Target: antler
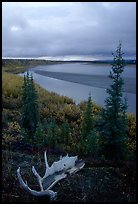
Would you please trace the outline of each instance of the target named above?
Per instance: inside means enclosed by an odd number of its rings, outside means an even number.
[[[75,173],[83,168],[85,164],[82,160],[78,160],[78,156],[70,157],[69,158],[68,154],[65,156],[64,157],[60,156],[60,160],[56,162],[55,162],[49,167],[47,159],[46,151],[44,154],[45,162],[45,164],[46,168],[44,176],[42,177],[37,173],[34,166],[32,166],[32,171],[33,173],[36,177],[40,187],[41,191],[38,191],[32,190],[28,185],[26,180],[26,184],[23,180],[20,173],[20,166],[17,170],[17,176],[20,184],[23,189],[35,196],[42,196],[49,195],[51,200],[55,200],[57,196],[57,192],[50,190],[56,183],[62,179],[66,178],[68,174],[70,175],[73,173]]]

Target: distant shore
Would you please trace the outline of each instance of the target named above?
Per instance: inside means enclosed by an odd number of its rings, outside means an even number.
[[[105,88],[103,89],[109,88],[112,82],[111,80],[108,76],[90,75],[72,73],[56,72],[44,71],[36,70],[32,70],[36,73],[44,76],[58,79],[67,81],[81,84],[91,86],[101,88]],[[124,90],[122,91],[135,94],[136,92],[136,83],[134,79],[130,78],[125,78],[124,81]]]

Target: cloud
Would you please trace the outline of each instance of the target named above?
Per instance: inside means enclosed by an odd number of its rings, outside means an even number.
[[[32,56],[77,55],[99,55],[103,54],[108,55],[115,50],[118,44],[119,40],[121,40],[123,45],[123,50],[129,55],[135,55],[136,49],[136,2],[62,2],[16,2],[2,2],[2,52],[3,56],[22,57]]]

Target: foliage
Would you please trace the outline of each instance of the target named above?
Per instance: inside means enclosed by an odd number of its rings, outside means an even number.
[[[129,153],[129,155],[132,157],[130,158],[135,158],[136,156],[136,117],[133,115],[129,113],[128,115],[127,113],[128,123],[127,135],[128,137],[127,145]]]
[[[92,110],[92,103],[91,96],[89,95],[87,104],[86,109],[84,113],[84,115],[82,125],[82,129],[81,133],[82,131],[82,137],[84,141],[87,136],[88,135],[89,135],[91,131],[94,127],[93,115]]]
[[[66,122],[64,122],[61,126],[61,131],[62,139],[62,143],[66,145],[69,145],[71,141],[71,130],[69,124]]]
[[[23,80],[20,76],[16,76],[16,75],[3,72],[2,75],[2,107],[7,109],[11,109],[11,111],[14,109],[16,109],[20,107],[21,105],[21,100],[22,90]]]
[[[63,122],[65,123],[61,124],[59,128],[60,128],[60,133],[58,141],[60,149],[63,149],[63,151],[70,152],[73,150],[72,145],[73,147],[73,143],[72,132],[70,126],[68,122]]]
[[[95,131],[97,130],[92,130],[87,137],[86,141],[86,145],[84,142],[85,150],[86,152],[94,158],[98,158],[99,154],[99,137],[97,132]]]
[[[40,198],[33,197],[19,187],[17,177],[15,173],[18,167],[21,165],[23,177],[31,183],[32,183],[32,188],[36,189],[36,184],[32,176],[31,166],[38,164],[41,175],[44,171],[43,154],[43,150],[47,148],[61,149],[61,151],[85,155],[86,164],[84,170],[81,174],[75,175],[75,180],[73,176],[56,186],[55,185],[55,190],[60,192],[57,201],[62,202],[63,200],[81,202],[79,201],[106,202],[114,201],[121,202],[136,202],[135,180],[135,160],[132,163],[126,162],[125,166],[122,161],[119,166],[117,162],[93,159],[93,157],[97,158],[99,149],[96,147],[102,142],[100,133],[103,131],[103,121],[98,121],[101,117],[102,108],[93,103],[89,113],[92,114],[92,122],[94,129],[93,131],[90,130],[88,135],[85,139],[88,141],[84,144],[82,142],[80,150],[78,147],[80,145],[81,133],[81,128],[84,122],[84,117],[88,102],[82,102],[76,106],[72,99],[45,90],[36,84],[34,84],[36,90],[38,94],[40,105],[40,116],[41,122],[37,123],[36,129],[34,133],[34,146],[38,148],[39,153],[42,152],[42,157],[33,150],[29,150],[28,154],[24,148],[17,147],[18,142],[28,143],[29,139],[29,135],[21,126],[22,89],[23,83],[23,78],[12,74],[3,73],[2,76],[2,133],[2,148],[4,149],[2,152],[2,201],[19,202],[40,202]],[[127,135],[129,139],[127,141],[128,151],[132,160],[135,159],[136,141],[136,116],[128,113],[126,116],[128,121],[127,126]],[[55,155],[50,154],[50,162],[55,161]],[[86,156],[86,152],[90,152],[87,158]]]
[[[50,147],[50,143],[47,138],[50,137],[51,132],[50,127],[48,128],[50,124],[50,118],[55,118],[56,127],[55,132],[56,130],[56,135],[57,147],[64,151],[73,153],[78,154],[86,154],[86,151],[81,150],[84,145],[82,144],[80,149],[81,128],[84,117],[84,113],[86,109],[87,105],[87,101],[82,102],[76,106],[72,99],[64,96],[60,96],[53,92],[49,92],[36,84],[35,83],[35,88],[37,92],[39,100],[40,114],[40,118],[41,124],[43,123],[42,129],[44,130],[44,147],[42,148]],[[8,123],[13,122],[17,122],[21,126],[21,120],[22,94],[23,78],[19,76],[7,73],[3,73],[2,76],[2,108],[3,106],[2,113],[2,125],[3,127],[2,132],[6,133],[7,131]],[[135,151],[136,137],[136,119],[135,115],[127,114],[128,121],[128,125],[127,134],[129,139],[127,142],[128,149],[132,159]],[[103,123],[100,122],[101,116],[102,108],[93,103],[92,104],[92,112],[94,120],[94,128],[96,128],[98,134],[98,139],[101,138],[101,135],[99,136],[103,129]],[[22,127],[21,129],[21,136],[23,136],[23,142],[29,144],[29,137],[31,137]],[[14,94],[9,94],[14,92],[18,94],[18,98],[14,98]],[[101,144],[101,139],[100,139],[99,143]],[[66,131],[66,125],[68,130]],[[45,122],[46,125],[44,125],[44,120]],[[31,141],[30,139],[30,144],[32,144]],[[34,132],[33,136],[36,134]],[[14,137],[14,131],[13,134]]]
[[[46,118],[43,123],[43,129],[45,132],[46,137],[45,138],[45,144],[50,148],[53,150],[57,150],[61,151],[62,149],[63,153],[65,151],[71,151],[73,142],[71,131],[71,129],[69,123],[67,121],[61,124],[58,124],[55,118],[53,117],[46,120]]]
[[[36,91],[35,88],[32,75],[30,77],[28,71],[26,76],[24,76],[23,92],[22,101],[22,127],[26,129],[28,133],[34,133],[36,130],[37,125],[40,121],[39,105],[38,100],[38,96]]]
[[[9,148],[18,141],[22,141],[23,137],[23,135],[21,133],[21,128],[19,124],[15,121],[13,122],[8,122],[7,127],[4,128],[2,134],[2,144],[3,148]]]
[[[120,160],[125,158],[127,152],[126,143],[127,118],[126,114],[127,106],[126,100],[123,101],[122,96],[122,92],[123,80],[121,76],[125,66],[124,61],[122,57],[123,54],[121,50],[121,42],[117,48],[117,49],[115,54],[113,54],[114,58],[112,66],[112,69],[109,76],[112,80],[113,83],[107,91],[109,95],[105,101],[105,108],[102,115],[103,119],[102,134],[102,144],[101,149],[102,147],[102,153],[106,158]]]
[[[87,154],[91,154],[94,158],[98,156],[99,146],[99,144],[98,133],[97,133],[95,128],[94,127],[95,124],[93,110],[93,106],[92,102],[91,95],[89,95],[86,108],[84,112],[82,123],[81,132],[80,145],[80,149],[81,149]]]
[[[55,149],[57,147],[57,143],[58,131],[58,127],[54,118],[52,118],[49,122],[47,129],[47,142],[48,146],[49,146],[53,149]]]
[[[39,148],[39,149],[44,147],[46,144],[46,138],[45,133],[43,129],[43,125],[42,127],[41,123],[37,123],[36,130],[34,136],[34,142],[35,146]]]
[[[93,107],[92,111],[94,115],[95,115],[102,111],[102,107],[98,105],[94,102],[93,103]],[[87,105],[87,101],[81,101],[79,105],[80,108],[83,112],[85,110]]]
[[[19,76],[16,75],[3,72],[2,75],[2,93],[5,98],[9,98],[8,97],[16,99],[20,97],[22,93],[22,91],[23,79]]]

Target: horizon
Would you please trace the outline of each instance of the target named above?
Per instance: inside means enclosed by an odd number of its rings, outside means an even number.
[[[58,56],[58,55],[56,56],[50,56],[34,57],[7,57],[9,56],[5,57],[2,57],[2,59],[31,59],[42,60],[46,60],[61,61],[59,60],[64,61],[74,61],[72,60],[81,61],[106,61],[106,60],[109,61],[107,60],[111,61],[113,59],[111,55],[111,57],[95,57],[88,55],[90,56],[86,55],[88,56],[82,55],[64,55],[60,56],[62,55]],[[136,57],[132,56],[124,56],[123,58],[126,60],[135,60],[136,62]]]

